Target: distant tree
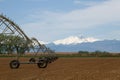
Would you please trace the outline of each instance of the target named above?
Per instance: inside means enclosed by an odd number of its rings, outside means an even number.
[[[88,54],[90,52],[86,51],[81,51],[77,52],[79,53],[82,54],[80,53],[84,54]]]
[[[84,51],[80,51],[77,53],[81,56],[88,56],[99,57],[103,57],[114,56],[116,56],[109,53],[110,52],[96,50],[97,51],[92,52]],[[118,54],[117,53],[117,55],[118,55]]]
[[[21,36],[8,35],[0,34],[0,53],[2,54],[6,54],[19,53],[25,53],[25,52],[28,48],[28,46],[27,41],[20,37]]]
[[[105,51],[101,52],[103,51],[95,50],[97,51],[93,52],[90,54],[91,56],[102,57],[110,56],[110,53]]]
[[[81,56],[89,56],[89,52],[87,51],[80,51],[77,53]]]

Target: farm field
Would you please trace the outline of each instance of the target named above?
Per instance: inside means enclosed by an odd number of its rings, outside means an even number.
[[[21,63],[20,68],[16,69],[10,69],[9,64],[10,61],[14,59],[10,58],[0,58],[0,80],[120,80],[120,58],[61,58],[56,61],[52,63],[48,64],[48,67],[44,69],[38,68],[37,65],[33,64],[22,64]],[[21,60],[26,61],[27,58],[24,58]]]

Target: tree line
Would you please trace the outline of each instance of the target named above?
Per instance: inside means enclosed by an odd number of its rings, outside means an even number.
[[[13,35],[0,34],[0,54],[7,54],[20,53],[25,53],[26,50],[28,50],[28,45],[26,40],[19,36]]]
[[[85,51],[71,52],[67,52],[69,53],[62,52],[64,53],[63,55],[61,51],[61,53],[58,52],[57,56],[62,57],[120,57],[120,53],[112,53],[105,51],[101,51],[97,50],[93,52]]]
[[[120,53],[112,53],[105,51],[101,51],[97,50],[93,52],[83,51],[78,51],[78,55],[81,56],[86,56],[99,57],[120,57]]]

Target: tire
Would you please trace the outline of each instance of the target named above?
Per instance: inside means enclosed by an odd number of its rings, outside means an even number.
[[[35,59],[35,58],[30,58],[29,62],[34,62],[34,64],[36,60]]]
[[[46,60],[42,59],[43,60],[39,60],[37,64],[39,68],[46,68],[47,67],[47,63]]]
[[[18,60],[12,60],[9,65],[10,65],[11,70],[12,69],[16,69],[19,68],[20,64]]]

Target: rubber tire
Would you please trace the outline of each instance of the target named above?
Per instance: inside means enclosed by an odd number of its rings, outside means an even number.
[[[10,65],[11,70],[12,69],[16,69],[19,68],[20,64],[18,60],[12,60],[9,65]]]
[[[39,68],[46,68],[47,66],[47,61],[43,59],[44,60],[39,60],[37,64]]]

